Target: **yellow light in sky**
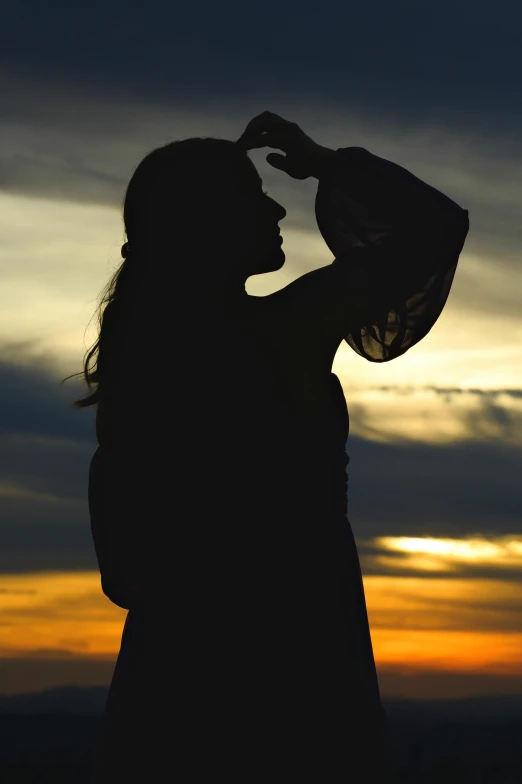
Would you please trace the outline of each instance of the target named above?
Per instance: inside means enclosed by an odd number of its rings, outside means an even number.
[[[479,538],[455,539],[424,537],[379,537],[374,540],[378,546],[388,551],[407,554],[399,561],[378,555],[373,558],[378,563],[399,565],[418,570],[431,569],[451,570],[465,563],[479,564],[485,566],[518,569],[522,568],[522,537],[507,536],[493,541]]]

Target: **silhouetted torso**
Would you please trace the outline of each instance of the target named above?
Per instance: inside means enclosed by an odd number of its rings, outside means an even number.
[[[236,326],[212,324],[212,334],[219,351],[204,350],[187,373],[180,368],[172,378],[177,394],[174,408],[163,406],[160,394],[147,418],[150,432],[120,453],[117,472],[128,490],[119,496],[119,510],[140,532],[139,561],[133,572],[140,576],[141,608],[129,611],[143,618],[142,641],[133,649],[144,685],[153,694],[135,704],[141,718],[174,699],[184,716],[203,711],[218,731],[220,753],[224,753],[225,736],[232,735],[235,757],[249,744],[293,742],[303,751],[299,741],[319,713],[355,711],[362,725],[362,708],[372,723],[383,721],[356,550],[346,514],[348,414],[341,385],[317,347],[301,345],[281,314],[252,297],[251,313]],[[239,714],[256,716],[237,724]],[[136,683],[125,685],[136,697]],[[136,718],[124,730],[132,733]],[[191,738],[194,724],[185,724]],[[165,395],[172,400],[172,387]]]

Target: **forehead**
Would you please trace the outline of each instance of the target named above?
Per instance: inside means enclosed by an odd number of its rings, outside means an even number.
[[[258,183],[258,184],[262,185],[262,179],[259,174],[252,160],[251,159],[247,157],[247,161],[248,167],[251,173],[251,175]]]
[[[262,180],[254,164],[246,154],[242,165],[237,172],[240,183],[246,185],[250,188],[253,187],[257,189],[263,186]]]

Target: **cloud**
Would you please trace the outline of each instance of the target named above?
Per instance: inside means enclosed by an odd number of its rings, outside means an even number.
[[[48,358],[33,354],[28,346],[18,345],[16,353],[13,346],[8,359],[0,359],[0,381],[2,388],[2,403],[0,411],[0,501],[2,508],[0,535],[3,545],[0,552],[0,572],[13,573],[26,570],[80,568],[96,568],[97,564],[90,532],[87,502],[87,485],[89,462],[96,447],[93,411],[75,411],[70,404],[81,389],[72,378],[69,389],[61,387],[56,368]]]
[[[506,575],[504,579],[472,578],[462,575],[458,579],[448,580],[443,576],[428,579],[422,574],[412,574],[408,577],[393,575],[370,576],[364,573],[365,593],[369,608],[370,622],[373,630],[379,629],[386,633],[394,630],[398,638],[406,631],[468,632],[472,634],[504,632],[522,635],[522,616],[520,610],[521,584]]]
[[[184,12],[183,19],[163,2],[153,2],[147,13],[94,3],[87,14],[58,0],[52,0],[34,32],[26,27],[27,7],[11,6],[0,35],[3,56],[0,83],[4,97],[0,141],[3,187],[12,192],[120,206],[123,190],[136,163],[151,148],[173,138],[212,134],[236,139],[250,117],[268,108],[298,122],[322,143],[337,146],[359,144],[412,169],[468,208],[473,221],[467,251],[486,253],[486,258],[510,258],[512,270],[522,250],[522,226],[518,217],[522,194],[522,161],[516,108],[512,100],[517,62],[522,60],[515,32],[518,10],[493,19],[468,1],[451,10],[451,26],[425,8],[403,5],[390,10],[385,2],[340,9],[328,2],[312,12],[298,8],[292,22],[300,31],[289,36],[286,25],[272,25],[269,5],[262,20],[234,2],[218,9],[205,3],[206,29],[201,29],[199,3]],[[284,181],[292,204],[303,206],[309,184]],[[299,220],[310,224],[310,206],[300,210]],[[281,181],[281,174],[265,166],[270,180]],[[346,46],[345,29],[358,29]],[[251,157],[262,162],[267,151],[258,151]],[[330,25],[330,12],[335,13],[336,26]],[[473,35],[469,34],[470,13],[473,20]],[[327,30],[324,40],[317,32]]]
[[[296,95],[303,99],[326,94],[349,109],[378,106],[389,115],[409,119],[413,116],[440,117],[467,124],[471,133],[475,124],[516,128],[520,113],[512,98],[518,89],[520,8],[510,3],[509,12],[492,14],[488,5],[464,0],[458,4],[440,0],[435,14],[431,6],[404,2],[391,6],[383,0],[370,5],[362,3],[342,6],[330,0],[314,7],[288,2],[286,18],[280,19],[277,0],[266,0],[263,15],[235,0],[223,5],[197,1],[180,11],[165,0],[153,0],[143,9],[118,1],[92,0],[88,8],[58,0],[50,0],[43,16],[37,0],[9,6],[0,33],[2,64],[11,71],[61,77],[94,90],[109,86],[125,94],[218,103],[232,96],[241,101],[253,94],[264,103],[276,93],[288,97]],[[39,24],[27,25],[27,19],[37,16]],[[46,104],[36,96],[41,110]]]
[[[109,685],[113,674],[117,653],[112,653],[101,658],[95,658],[91,656],[83,656],[63,651],[58,649],[53,657],[47,649],[38,657],[29,652],[24,655],[2,658],[2,668],[0,668],[0,694],[18,694],[41,690],[59,685],[68,686],[72,684],[80,684],[86,686]]]
[[[28,595],[34,595],[38,592],[34,589],[16,589],[0,588],[0,594]]]
[[[522,391],[518,389],[479,389],[471,387],[445,387],[433,385],[393,384],[351,387],[346,381],[346,395],[349,402],[352,434],[373,440],[409,443],[413,441],[428,443],[449,444],[461,441],[472,443],[497,442],[507,446],[522,447]]]
[[[348,515],[357,538],[366,539],[371,536],[382,535],[461,537],[474,534],[486,536],[519,532],[522,504],[522,490],[519,479],[522,451],[520,446],[506,445],[498,441],[467,441],[440,445],[417,442],[379,443],[351,436],[348,441],[349,467]]]
[[[456,538],[435,537],[430,535],[407,537],[388,536],[376,537],[370,540],[359,540],[358,545],[365,575],[386,575],[395,577],[420,578],[432,581],[448,580],[456,584],[463,581],[478,579],[492,585],[494,580],[509,581],[514,584],[522,580],[522,538],[516,535],[483,537],[475,534]]]
[[[0,189],[6,194],[54,203],[56,218],[46,214],[46,223],[60,234],[60,217],[71,204],[102,208],[113,213],[115,226],[119,221],[126,187],[136,166],[149,151],[173,139],[207,135],[236,139],[250,118],[267,107],[253,97],[242,100],[229,96],[221,102],[193,102],[172,93],[129,94],[104,85],[72,84],[58,80],[57,76],[0,72],[0,87],[4,84],[6,97],[0,129]],[[376,154],[399,163],[448,195],[470,211],[471,227],[450,297],[450,306],[482,322],[489,313],[503,320],[510,331],[507,320],[520,324],[520,310],[517,292],[522,285],[522,225],[519,218],[522,199],[522,155],[517,134],[477,128],[464,132],[446,119],[383,119],[367,107],[339,106],[339,100],[325,95],[313,100],[286,99],[280,94],[272,99],[270,109],[299,123],[312,138],[332,148],[360,145]],[[315,259],[304,262],[310,269],[332,260],[319,234],[314,216],[315,180],[295,181],[266,164],[267,148],[249,153],[271,195],[284,205],[288,213],[283,224],[289,267],[303,267],[302,257],[314,236],[318,239]],[[5,225],[3,242],[17,247],[26,242],[27,230]],[[39,258],[45,229],[39,226],[40,236],[35,248],[26,248],[26,256]],[[301,239],[287,243],[291,232],[299,232]],[[88,234],[101,236],[99,225],[93,225]],[[26,206],[23,213],[30,219],[30,208]]]
[[[39,357],[25,344],[4,345],[0,360],[0,379],[2,387],[2,402],[0,414],[0,436],[16,435],[20,436],[27,435],[77,441],[92,441],[94,436],[93,423],[93,411],[79,411],[71,407],[76,395],[81,396],[88,390],[81,376],[65,381],[66,386],[60,384],[61,380],[57,376],[57,368],[48,357]]]
[[[40,569],[97,569],[97,564],[90,532],[87,502],[87,482],[89,463],[96,447],[93,411],[76,411],[69,407],[79,390],[72,379],[60,388],[61,377],[48,357],[41,358],[19,348],[0,363],[2,383],[2,419],[0,431],[0,485],[3,489],[2,504],[0,571],[11,572]],[[503,443],[500,439],[476,439],[447,444],[433,444],[406,440],[383,442],[377,440],[382,433],[377,422],[375,432],[362,437],[351,434],[348,441],[349,467],[349,518],[364,557],[366,541],[376,536],[430,536],[461,537],[473,534],[484,536],[516,533],[520,528],[522,446]],[[381,573],[388,573],[389,565],[380,565]],[[438,388],[441,397],[451,388]],[[349,405],[352,418],[357,407]],[[397,563],[397,572],[406,571]],[[473,396],[482,399],[477,389]],[[479,568],[474,574],[485,574]]]
[[[505,396],[517,399],[522,399],[522,389],[483,389],[468,387],[445,387],[432,385],[416,386],[401,386],[384,385],[374,388],[383,392],[390,392],[397,395],[411,395],[423,390],[431,390],[437,395],[443,396],[446,403],[451,403],[453,395],[472,395],[494,399],[500,396]]]
[[[69,200],[73,196],[75,201],[89,203],[114,205],[120,200],[124,185],[121,178],[114,177],[101,170],[96,170],[80,160],[73,160],[63,157],[42,155],[35,151],[18,153],[12,151],[12,144],[9,156],[3,161],[0,176],[0,189],[15,194],[28,195],[37,198]]]

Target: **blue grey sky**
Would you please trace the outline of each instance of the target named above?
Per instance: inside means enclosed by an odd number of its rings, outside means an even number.
[[[350,415],[349,514],[366,575],[521,580],[522,549],[515,564],[479,556],[438,569],[390,558],[385,538],[432,537],[458,541],[479,537],[516,548],[522,533],[522,118],[520,98],[522,83],[522,7],[519,3],[474,1],[322,3],[158,2],[19,0],[3,10],[0,32],[0,372],[0,577],[42,570],[96,570],[87,509],[87,474],[95,443],[93,411],[74,411],[69,404],[85,391],[77,380],[59,381],[82,368],[83,354],[95,339],[94,311],[101,291],[119,263],[123,232],[121,209],[126,185],[136,165],[151,149],[173,139],[204,135],[237,139],[252,116],[269,109],[297,123],[319,143],[332,147],[360,146],[404,166],[470,211],[471,228],[444,313],[428,336],[402,358],[380,366],[365,361],[342,344],[333,366],[343,385]],[[247,289],[257,296],[275,290],[301,274],[333,260],[316,226],[314,212],[316,180],[295,181],[266,164],[267,149],[250,153],[269,192],[288,212],[281,225],[287,262],[281,272],[249,279]],[[214,448],[208,461],[220,459]]]
[[[441,371],[429,377],[406,357],[389,366],[367,366],[342,346],[336,361],[352,418],[352,504],[355,530],[375,535],[386,524],[364,499],[369,476],[361,469],[369,451],[384,455],[379,438],[395,439],[402,460],[416,462],[415,449],[440,450],[429,460],[433,472],[415,480],[428,493],[440,484],[456,443],[435,437],[436,429],[455,405],[456,397],[430,393],[439,420],[417,424],[431,431],[425,444],[403,442],[412,435],[399,415],[405,380],[416,389],[457,387],[470,405],[458,413],[453,435],[469,453],[462,468],[460,489],[437,491],[437,517],[420,521],[414,509],[395,500],[412,489],[385,476],[379,479],[393,487],[388,522],[394,529],[429,528],[464,533],[471,527],[510,532],[519,518],[521,497],[515,486],[506,492],[506,477],[517,471],[521,433],[517,334],[521,334],[522,153],[518,102],[522,57],[518,39],[522,11],[516,3],[414,2],[341,4],[264,3],[262,8],[237,2],[150,3],[96,2],[80,5],[54,1],[13,3],[0,28],[0,83],[4,91],[0,120],[0,196],[3,201],[2,251],[6,301],[1,326],[3,382],[3,455],[12,455],[11,438],[46,439],[61,446],[30,479],[4,457],[4,480],[43,490],[54,486],[58,497],[75,493],[81,509],[65,562],[50,543],[33,554],[30,536],[18,552],[15,517],[3,518],[10,532],[0,569],[24,566],[93,563],[82,500],[84,475],[93,441],[92,412],[73,412],[66,406],[79,389],[74,380],[57,389],[54,381],[81,369],[81,359],[95,332],[83,335],[109,273],[107,262],[117,263],[121,233],[120,207],[129,174],[149,149],[172,138],[206,134],[236,139],[252,116],[268,107],[299,123],[321,143],[334,147],[357,144],[405,165],[470,210],[471,229],[447,308],[434,330],[413,352],[416,360],[431,339]],[[264,149],[251,154],[265,182],[287,208],[287,270],[270,285],[275,289],[300,273],[332,261],[315,227],[313,208],[316,181],[292,181],[266,164]],[[494,469],[476,504],[461,499],[455,516],[455,493],[466,495],[465,472],[471,481],[489,452]],[[482,348],[489,358],[474,372],[481,357],[443,354],[449,340],[463,349]],[[78,464],[74,478],[62,468],[64,439],[69,439]],[[373,405],[364,391],[366,385],[382,389]],[[52,483],[46,471],[57,460],[53,475],[68,479]],[[59,330],[48,313],[62,313]],[[41,511],[26,512],[34,527]],[[496,345],[500,364],[494,373]],[[469,363],[463,378],[456,371]],[[392,415],[399,425],[389,430]]]

